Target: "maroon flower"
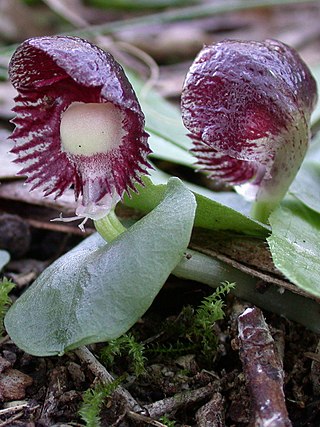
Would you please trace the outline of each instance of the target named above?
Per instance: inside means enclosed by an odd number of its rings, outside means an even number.
[[[16,127],[11,137],[15,144],[12,152],[17,155],[16,161],[24,166],[19,174],[28,176],[26,182],[32,183],[32,189],[40,187],[44,190],[45,195],[54,194],[56,198],[73,184],[76,200],[80,197],[76,214],[81,217],[96,219],[103,217],[122,196],[124,192],[134,188],[135,181],[141,183],[140,174],[144,174],[149,165],[146,158],[150,151],[147,141],[148,135],[144,130],[144,116],[133,90],[121,67],[110,54],[80,38],[59,36],[34,38],[27,40],[18,47],[10,62],[9,75],[12,83],[18,92],[14,111],[16,116],[13,121]]]
[[[307,149],[309,137],[309,119],[317,100],[316,83],[305,63],[293,49],[277,41],[267,40],[263,42],[226,40],[215,45],[204,47],[195,60],[187,74],[182,95],[182,112],[184,124],[189,131],[194,143],[193,151],[198,159],[198,163],[210,172],[210,177],[235,185],[247,183],[240,188],[244,194],[261,203],[269,205],[269,211],[281,200],[293,179],[301,163]]]

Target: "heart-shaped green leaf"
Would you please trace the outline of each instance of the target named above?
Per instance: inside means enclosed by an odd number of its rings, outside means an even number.
[[[5,324],[8,334],[17,345],[28,353],[40,356],[61,354],[70,349],[90,343],[110,340],[125,333],[149,307],[170,273],[178,263],[187,247],[192,229],[196,205],[194,196],[176,177],[169,181],[163,201],[149,214],[107,245],[98,235],[92,236],[77,247],[59,259],[43,272],[30,288],[23,294],[7,313]]]

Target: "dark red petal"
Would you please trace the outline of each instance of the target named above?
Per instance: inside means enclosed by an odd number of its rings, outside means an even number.
[[[266,179],[270,179],[272,169],[277,153],[281,151],[283,144],[288,144],[292,150],[291,138],[293,133],[297,133],[299,126],[304,128],[317,101],[316,84],[308,68],[293,49],[277,41],[253,42],[227,40],[212,46],[207,46],[201,51],[188,72],[183,89],[181,106],[184,124],[191,133],[195,143],[194,152],[208,171],[213,170],[212,176],[239,185],[246,180],[262,181],[264,170]],[[302,140],[295,136],[296,144],[300,144]],[[291,158],[294,164],[298,160]]]
[[[148,165],[146,158],[150,151],[147,141],[148,136],[144,131],[144,116],[133,90],[121,67],[110,54],[80,38],[56,36],[33,38],[22,43],[13,56],[9,68],[9,76],[18,93],[14,110],[16,116],[13,121],[16,127],[11,137],[15,143],[13,151],[17,156],[17,162],[23,165],[21,173],[27,175],[27,181],[32,184],[33,188],[42,187],[46,194],[54,193],[58,198],[70,185],[74,185],[76,197],[83,195],[83,185],[91,180],[96,188],[91,193],[93,200],[84,197],[83,203],[99,202],[107,193],[117,192],[120,196],[137,182],[140,182],[139,174],[144,173]],[[95,173],[96,167],[96,158],[86,158],[86,168],[77,162],[84,161],[61,150],[60,129],[61,115],[73,102],[94,103],[111,102],[121,110],[125,119],[123,125],[125,131],[117,153],[110,153],[99,160],[106,162],[100,168],[103,174],[98,180]],[[112,166],[112,172],[107,169]]]
[[[239,160],[223,154],[222,152],[216,151],[205,145],[197,142],[194,142],[194,147],[191,151],[195,154],[198,159],[198,163],[206,171],[208,171],[210,178],[226,182],[230,184],[241,184],[254,179],[256,184],[262,179],[261,168],[258,163]]]

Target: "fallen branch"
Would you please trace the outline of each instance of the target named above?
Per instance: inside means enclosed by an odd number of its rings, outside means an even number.
[[[182,408],[196,403],[202,400],[207,399],[211,396],[213,392],[217,390],[219,383],[217,382],[215,383],[211,383],[203,387],[193,390],[189,390],[178,393],[173,396],[153,403],[145,406],[151,418],[158,418],[166,414],[170,414]]]
[[[127,417],[131,419],[138,422],[143,423],[149,426],[160,427],[166,427],[166,425],[162,423],[147,416],[136,413],[132,411],[127,411]]]
[[[115,379],[106,369],[95,357],[90,351],[87,347],[80,347],[74,351],[74,352],[83,364],[103,383],[109,384],[115,381]],[[126,389],[120,386],[114,391],[124,399],[127,405],[128,409],[134,412],[139,413],[143,415],[148,415],[145,409],[141,407],[138,403]]]
[[[291,427],[292,425],[288,417],[283,389],[283,375],[282,362],[278,354],[275,349],[274,341],[261,312],[258,308],[248,308],[238,317],[239,343],[239,351],[247,384],[251,398],[252,413],[250,427],[268,427],[272,426],[283,427]]]

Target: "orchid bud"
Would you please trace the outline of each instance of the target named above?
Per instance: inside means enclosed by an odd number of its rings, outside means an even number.
[[[204,47],[195,60],[186,77],[182,94],[182,115],[184,124],[189,131],[194,143],[193,151],[202,167],[210,173],[210,177],[240,187],[236,189],[249,199],[254,200],[253,216],[265,223],[269,215],[282,199],[300,167],[308,146],[310,117],[317,100],[316,83],[307,66],[293,49],[280,42],[273,40],[267,40],[263,42],[226,40],[211,46]]]
[[[144,130],[144,116],[134,92],[121,67],[110,54],[80,38],[55,36],[49,37],[31,38],[20,45],[12,57],[9,68],[9,75],[12,83],[18,92],[14,109],[16,116],[13,121],[16,126],[11,138],[15,142],[12,152],[17,155],[16,162],[24,166],[19,174],[28,176],[26,182],[30,183],[33,189],[41,187],[46,195],[52,194],[57,198],[73,185],[75,197],[78,202],[76,213],[79,217],[98,219],[106,215],[129,189],[134,189],[135,183],[142,183],[140,175],[147,173],[148,163],[146,158],[150,151],[147,141],[148,135]]]

